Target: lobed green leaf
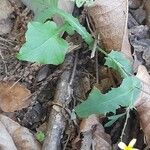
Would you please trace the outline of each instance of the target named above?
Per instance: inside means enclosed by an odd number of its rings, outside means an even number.
[[[62,63],[63,62],[68,49],[68,43],[63,39],[59,36],[59,33],[66,29],[64,28],[66,27],[61,28],[59,27],[53,22],[48,21],[47,23],[32,22],[28,24],[28,29],[26,33],[26,43],[21,47],[20,51],[17,55],[17,58],[21,60],[24,60],[32,62],[36,62],[42,64],[52,64],[57,65]]]
[[[110,91],[108,93],[104,94],[101,93],[100,90],[95,87],[94,87],[90,93],[88,98],[84,102],[79,105],[75,107],[75,111],[79,117],[83,118],[87,117],[92,114],[104,114],[110,112],[111,112],[115,113],[116,109],[117,109],[121,106],[127,107],[129,106],[131,107],[138,96],[140,92],[141,82],[135,77],[129,77],[125,78],[119,88],[114,88]]]
[[[127,113],[122,113],[124,114],[120,114],[108,117],[109,121],[103,126],[108,127],[110,126],[114,124],[112,123],[115,123],[118,119],[126,114]]]
[[[106,60],[105,65],[107,65],[107,66],[112,68],[119,72],[123,78],[128,77],[126,76],[132,73],[132,67],[130,61],[127,59],[125,57],[121,52],[115,51],[112,50],[107,56],[108,57],[105,57]]]

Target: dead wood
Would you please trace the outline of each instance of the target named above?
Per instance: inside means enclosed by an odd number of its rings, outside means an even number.
[[[67,124],[68,115],[67,111],[66,111],[71,100],[71,88],[69,84],[70,77],[71,77],[74,60],[74,57],[71,53],[66,59],[63,65],[62,64],[62,69],[67,67],[68,66],[67,68],[62,74],[59,81],[57,86],[55,95],[51,112],[49,116],[49,120],[48,124],[47,135],[43,145],[43,150],[60,150],[61,148],[61,140],[62,136]],[[68,65],[69,63],[69,67]]]

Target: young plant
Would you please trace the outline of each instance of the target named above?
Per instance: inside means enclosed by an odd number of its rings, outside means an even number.
[[[93,46],[93,38],[79,22],[76,18],[62,10],[56,7],[58,1],[52,0],[48,1],[52,3],[50,8],[43,9],[38,12],[38,15],[35,16],[35,21],[29,22],[28,27],[26,34],[26,43],[21,47],[20,51],[17,55],[17,58],[21,60],[27,60],[25,61],[35,62],[43,64],[52,64],[56,65],[60,64],[65,60],[65,56],[68,52],[68,42],[60,36],[62,32],[66,32],[70,35],[72,35],[74,31],[78,32],[89,46]],[[95,87],[92,89],[88,97],[84,102],[79,105],[75,107],[75,111],[79,117],[83,118],[88,116],[92,114],[105,114],[109,112],[115,113],[120,106],[127,107],[131,109],[134,107],[134,102],[140,93],[141,83],[136,77],[130,75],[132,72],[132,68],[130,62],[126,59],[122,53],[116,51],[112,51],[112,52],[108,54],[104,51],[98,47],[97,49],[106,55],[105,59],[106,59],[105,65],[114,69],[118,71],[123,79],[122,84],[117,88],[113,88],[107,94],[102,94],[100,90]],[[53,21],[46,21],[52,18],[56,14],[64,19],[65,25],[59,26]],[[110,117],[111,121],[109,125],[123,115],[114,115],[116,116]],[[76,3],[79,7],[80,5],[91,0],[76,0]],[[30,2],[35,1],[33,0]]]
[[[32,62],[35,62],[43,64],[52,64],[56,65],[61,64],[64,60],[65,56],[68,52],[68,48],[69,46],[68,42],[61,37],[61,33],[66,31],[69,35],[72,35],[73,31],[75,31],[79,33],[88,45],[92,45],[93,41],[93,38],[79,22],[79,21],[70,14],[69,14],[62,10],[54,6],[43,11],[35,18],[36,21],[29,22],[28,25],[28,29],[25,36],[26,36],[26,43],[21,47],[20,51],[17,55],[18,60],[24,60]],[[50,19],[56,14],[63,18],[65,22],[63,26],[58,26],[55,22],[51,21],[45,21],[49,18]]]
[[[113,112],[115,115],[116,109],[117,109],[121,106],[126,107],[130,107],[130,109],[134,108],[134,103],[138,96],[139,96],[141,85],[141,81],[137,78],[134,76],[130,76],[130,74],[132,70],[132,68],[129,62],[124,56],[122,53],[115,51],[110,52],[112,53],[107,54],[106,61],[105,65],[118,71],[123,78],[124,78],[121,85],[117,88],[112,88],[108,93],[104,94],[102,94],[100,90],[95,87],[92,89],[88,97],[84,102],[79,105],[75,107],[75,111],[79,117],[80,116],[82,118],[88,117],[89,115],[94,114],[105,114],[109,112]],[[115,118],[109,118],[112,119],[117,119]],[[120,117],[122,116],[118,116],[118,118]]]

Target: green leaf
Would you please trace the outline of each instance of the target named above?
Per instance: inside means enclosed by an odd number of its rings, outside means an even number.
[[[120,52],[116,51],[110,51],[112,52],[108,54],[107,57],[105,57],[106,60],[105,65],[107,65],[107,66],[112,68],[119,72],[123,78],[132,73],[132,68],[131,64],[128,59],[126,59],[124,55]]]
[[[21,47],[20,51],[17,55],[17,58],[21,60],[24,60],[32,62],[36,62],[42,64],[52,64],[56,65],[61,64],[64,60],[65,56],[67,52],[68,47],[68,43],[63,39],[59,36],[59,32],[60,33],[66,29],[68,27],[63,26],[61,29],[61,27],[57,27],[57,25],[53,22],[48,21],[47,23],[32,22],[28,24],[28,29],[26,33],[26,43]]]
[[[39,142],[43,142],[45,139],[45,134],[41,131],[40,131],[36,133],[36,138]]]
[[[128,107],[128,106],[132,107],[134,102],[138,96],[140,92],[141,83],[140,80],[135,77],[129,77],[125,78],[119,88],[114,88],[110,91],[108,93],[104,94],[101,93],[100,90],[95,87],[93,89],[90,93],[89,96],[86,101],[75,107],[75,111],[79,117],[83,118],[87,117],[92,114],[104,114],[110,112],[111,112],[115,113],[116,109],[117,109],[121,106]]]
[[[89,45],[93,44],[93,39],[91,35],[86,31],[85,27],[84,27],[79,23],[78,19],[77,19],[70,14],[60,9],[54,7],[49,9],[48,9],[43,12],[36,18],[34,19],[37,21],[41,22],[45,22],[47,19],[52,17],[52,16],[57,14],[58,15],[63,18],[67,23],[68,21],[68,25],[69,23],[71,27],[80,34],[87,44]]]
[[[39,15],[40,12],[44,11],[44,10],[49,8],[52,7],[57,7],[58,1],[59,0],[23,0],[23,3],[34,12],[35,18],[38,14]]]
[[[125,115],[127,113],[123,113],[123,114],[116,115],[108,117],[108,119],[111,121],[109,121],[103,126],[108,127],[110,126],[114,123],[121,117]]]

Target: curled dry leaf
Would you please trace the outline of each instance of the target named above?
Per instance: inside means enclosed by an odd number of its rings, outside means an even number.
[[[135,106],[139,115],[141,126],[144,132],[146,139],[147,142],[150,148],[150,76],[147,71],[145,67],[141,65],[138,67],[138,71],[137,76],[141,81],[143,81],[142,85],[142,89],[140,95],[135,104]]]
[[[1,122],[3,124],[9,135],[10,135],[18,150],[40,150],[41,148],[41,146],[36,140],[32,133],[26,128],[21,126],[16,122],[11,119],[10,118],[3,115],[0,115],[0,124]],[[9,150],[13,150],[10,148],[6,149]],[[9,140],[7,138],[7,140],[5,142]],[[0,140],[1,142],[1,138]],[[0,125],[1,127],[1,124]]]
[[[24,86],[18,83],[8,82],[1,81],[0,84],[0,108],[5,112],[12,112],[18,110],[19,110],[26,107],[31,103],[31,99],[29,99],[30,95],[31,95],[30,91]]]
[[[104,128],[100,122],[99,123],[99,119],[96,115],[92,115],[87,118],[88,119],[83,119],[80,125],[80,128],[81,132],[83,135],[84,136],[82,141],[81,150],[86,150],[91,149],[91,145],[95,150],[110,150],[112,149],[111,144],[111,139],[109,135],[105,133]]]
[[[127,24],[128,16],[128,0],[113,0],[113,2],[112,4],[112,0],[95,0],[91,5],[87,7],[88,12],[92,19],[95,25],[96,31],[97,34],[99,35],[100,43],[102,43],[104,48],[109,52],[113,49],[114,50],[122,51],[126,56],[128,59],[132,61],[131,50],[128,38]]]

